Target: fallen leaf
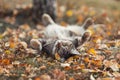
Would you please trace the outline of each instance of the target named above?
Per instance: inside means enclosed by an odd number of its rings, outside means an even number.
[[[5,53],[7,54],[11,54],[11,51],[10,50],[6,50]]]
[[[10,59],[3,59],[0,61],[2,65],[9,65],[10,63]]]
[[[48,67],[45,66],[40,66],[39,69],[44,70]]]
[[[67,16],[70,17],[73,15],[73,11],[72,10],[68,10],[66,13]]]
[[[70,77],[69,80],[76,80],[72,77]]]
[[[96,52],[94,48],[92,48],[87,51],[89,54],[96,55]]]
[[[55,58],[56,60],[60,60],[60,55],[57,53],[55,53]]]
[[[51,77],[50,76],[45,74],[46,75],[41,75],[40,78],[40,80],[51,80]],[[39,80],[39,79],[38,78],[38,80]]]

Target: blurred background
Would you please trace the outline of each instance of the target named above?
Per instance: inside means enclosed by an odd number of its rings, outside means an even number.
[[[58,0],[9,0],[0,0],[0,21],[3,23],[10,23],[11,26],[11,23],[13,28],[13,25],[18,27],[20,25],[25,24],[29,24],[31,27],[36,28],[35,25],[39,24],[43,24],[42,23],[41,17],[43,13],[48,13],[53,19],[55,21],[61,25],[65,26],[69,24],[76,24],[81,25],[84,21],[86,18],[91,17],[96,21],[94,22],[100,24],[104,24],[108,27],[106,27],[108,33],[107,34],[116,36],[117,34],[117,38],[118,38],[120,27],[119,23],[120,21],[120,4],[119,0],[78,0],[71,0],[73,1],[65,0],[64,1]],[[0,29],[3,30],[5,29]],[[115,34],[112,34],[113,33]]]
[[[0,0],[0,80],[120,80],[120,0]],[[61,64],[60,60],[60,56],[56,53],[58,55],[55,55],[56,59],[54,60],[46,55],[44,55],[44,52],[33,49],[30,44],[31,39],[43,39],[44,41],[45,36],[43,32],[44,32],[46,27],[43,23],[42,19],[41,18],[44,13],[46,13],[50,15],[55,22],[63,27],[67,27],[69,25],[74,25],[81,26],[87,18],[91,18],[93,19],[95,24],[90,26],[88,28],[92,34],[90,40],[85,43],[82,47],[79,51],[83,55],[72,57],[65,62],[65,63]],[[62,52],[64,51],[59,51]]]

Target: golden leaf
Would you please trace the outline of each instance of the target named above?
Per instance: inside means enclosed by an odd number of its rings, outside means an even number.
[[[73,11],[72,10],[68,10],[66,13],[67,16],[70,17],[73,15]]]
[[[4,38],[3,37],[2,33],[1,35],[0,33],[0,39]]]
[[[12,52],[10,50],[6,50],[5,52],[6,54],[10,54]]]
[[[96,55],[96,52],[94,48],[92,48],[87,51],[89,54]]]

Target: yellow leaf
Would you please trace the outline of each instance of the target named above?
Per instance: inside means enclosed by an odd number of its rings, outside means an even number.
[[[12,52],[10,50],[6,50],[5,52],[6,54],[10,54]]]
[[[92,48],[87,51],[89,54],[96,55],[96,52],[94,48]]]
[[[73,11],[72,10],[68,10],[66,13],[67,16],[70,17],[73,15]]]
[[[0,33],[0,39],[4,38],[3,37]]]

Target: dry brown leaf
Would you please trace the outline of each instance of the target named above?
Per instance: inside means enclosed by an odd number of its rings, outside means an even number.
[[[60,60],[60,55],[57,53],[55,53],[55,59]]]
[[[70,77],[69,80],[76,80],[72,77]]]
[[[40,78],[40,80],[51,80],[51,77],[48,75],[41,75]]]
[[[44,70],[48,67],[45,66],[40,66],[39,69]]]
[[[0,59],[0,63],[3,65],[9,65],[10,63],[10,59],[2,59],[1,61]]]

